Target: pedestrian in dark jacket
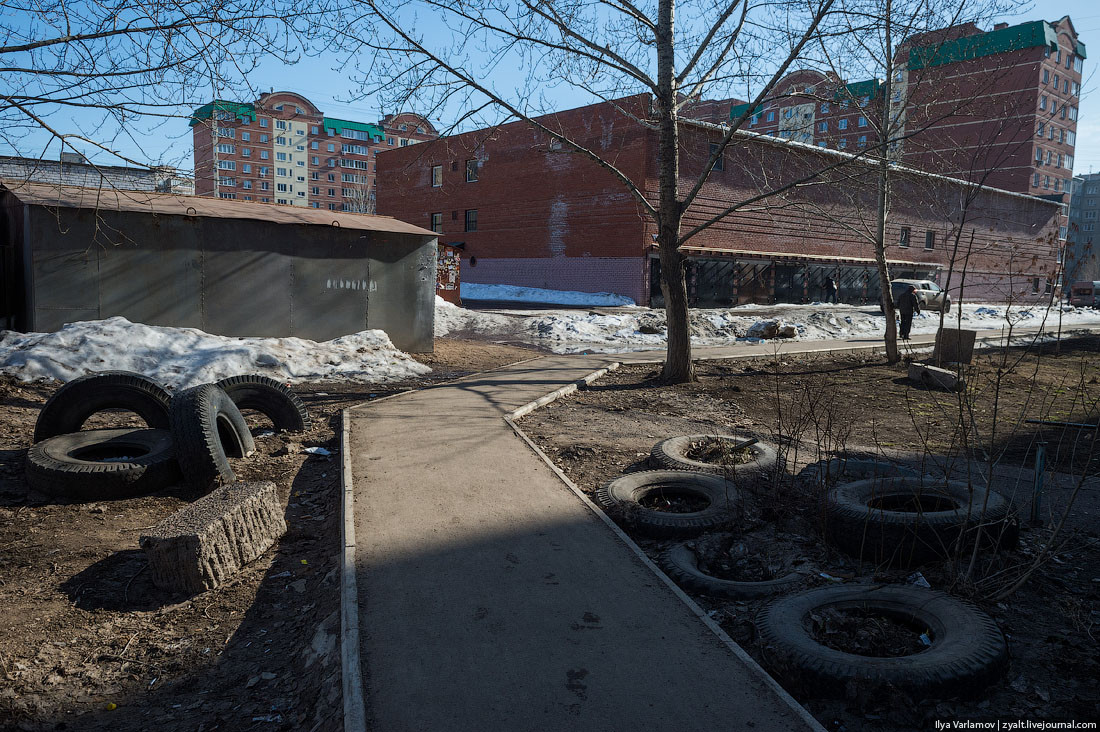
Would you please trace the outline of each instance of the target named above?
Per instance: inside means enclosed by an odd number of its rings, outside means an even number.
[[[837,282],[831,277],[829,277],[826,284],[827,300],[835,304],[838,304],[838,290],[839,290]]]
[[[916,286],[910,285],[906,291],[899,297],[896,304],[900,317],[900,338],[907,341],[910,337],[910,332],[914,313],[920,313],[920,301],[916,294]]]

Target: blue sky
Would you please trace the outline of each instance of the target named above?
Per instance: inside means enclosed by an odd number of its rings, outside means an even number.
[[[1021,12],[1001,19],[1013,24],[1038,19],[1054,20],[1069,14],[1081,38],[1089,47],[1090,57],[1086,62],[1080,105],[1074,174],[1100,172],[1100,73],[1100,5],[1094,0],[1040,0]],[[332,63],[316,58],[305,58],[296,65],[286,66],[276,63],[266,63],[249,80],[258,92],[276,89],[298,92],[309,98],[329,116],[374,122],[384,113],[398,110],[381,110],[372,99],[357,99],[357,88],[348,69],[332,68]],[[191,133],[184,118],[157,125],[137,123],[137,128],[150,135],[138,134],[144,141],[140,146],[122,135],[114,140],[116,149],[131,158],[176,165],[187,170],[192,166]],[[49,118],[52,125],[68,129],[76,127],[94,133],[98,120],[92,116],[78,117],[59,113]],[[4,154],[41,155],[47,139],[43,136],[26,139],[19,150],[0,150]],[[575,92],[563,90],[559,103],[560,109],[577,105]],[[56,158],[58,151],[56,144],[45,149],[45,157]],[[114,162],[101,152],[93,158],[105,163]],[[196,99],[192,107],[205,103],[209,99]],[[103,128],[102,134],[109,137],[109,131]],[[182,116],[189,110],[180,109]]]

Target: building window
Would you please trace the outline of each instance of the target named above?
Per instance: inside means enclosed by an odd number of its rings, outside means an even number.
[[[223,186],[232,187],[236,187],[235,178],[231,177],[218,177],[218,184]]]
[[[400,141],[400,146],[403,147],[408,146],[410,141],[406,138],[401,138]]]
[[[282,136],[279,136],[275,138],[275,143],[281,145],[286,145],[286,138]]]
[[[1039,173],[1035,173],[1033,177],[1033,187],[1040,187],[1041,177]]]
[[[275,125],[277,129],[283,130],[287,130],[287,122],[284,120],[276,120]]]
[[[857,123],[859,127],[866,127],[867,125],[867,120],[864,116],[860,116]]]
[[[335,182],[336,179],[335,174],[331,173],[330,172],[327,176],[327,180],[331,182]]]
[[[826,114],[830,112],[830,107],[829,103],[825,102],[827,103],[822,103],[820,107],[821,111],[822,114]]]
[[[1060,82],[1060,80],[1058,74],[1054,74],[1053,77],[1053,84],[1056,91],[1058,87]]]
[[[1040,98],[1040,102],[1039,106],[1040,110],[1047,110],[1047,96],[1043,94]]]
[[[476,209],[465,211],[465,232],[476,232],[478,223],[478,213]]]
[[[466,161],[466,182],[476,182],[479,178],[479,161],[475,159]],[[475,222],[476,220],[476,210],[475,212]]]
[[[437,212],[430,215],[430,229],[437,234],[442,234],[442,212]]]
[[[431,187],[441,187],[442,183],[442,165],[436,165],[431,167]]]
[[[1043,152],[1042,148],[1037,147],[1035,156],[1036,164],[1041,165],[1043,160]]]
[[[279,192],[287,192],[288,188],[287,184],[283,183],[277,183],[276,186],[276,190]]]
[[[260,143],[267,143],[269,140],[269,136],[266,134],[260,134],[259,139]]]
[[[228,193],[220,192],[219,197],[223,199],[236,199],[236,193]]]
[[[219,153],[234,154],[235,152],[235,146],[231,144],[223,143],[217,145],[217,150]]]
[[[858,139],[858,147],[862,148],[866,147],[867,141],[867,135],[861,135]]]
[[[1064,167],[1072,171],[1073,165],[1073,156],[1067,154],[1064,158],[1065,163]]]
[[[713,170],[720,171],[724,170],[724,156],[719,151],[720,145],[717,143],[709,143],[709,153],[711,157],[717,155],[717,158],[713,167]]]
[[[229,160],[223,160],[218,162],[218,168],[222,170],[236,170],[236,165],[235,161]]]
[[[925,250],[931,250],[935,248],[935,242],[936,236],[935,232],[931,230],[927,230],[925,240]]]
[[[838,122],[838,129],[842,130],[846,130],[848,126],[848,119],[840,119]]]
[[[1066,119],[1067,113],[1066,106],[1064,103],[1060,111],[1059,115],[1061,119]]]
[[[1049,189],[1050,187],[1050,177],[1048,176],[1044,176],[1044,180],[1043,185],[1044,189]]]
[[[319,163],[319,157],[315,156],[311,156],[311,164],[314,165],[318,165]]]
[[[774,110],[768,112],[766,117],[766,121],[770,122],[775,121],[775,114]]]
[[[260,117],[258,121],[261,128],[269,128],[269,119]],[[262,139],[261,139],[261,141],[267,141]]]
[[[248,131],[241,131],[241,135],[240,139],[243,141],[250,141],[250,132]]]
[[[223,137],[233,139],[235,138],[235,129],[232,128],[218,127],[217,132],[218,137]]]
[[[260,158],[264,160],[270,159],[269,158],[269,151],[265,150],[261,150],[260,153]]]
[[[838,149],[845,149],[847,145],[847,141],[846,138],[840,138],[838,142]]]
[[[1046,127],[1044,122],[1040,122],[1037,127],[1037,131],[1036,135],[1041,138],[1044,136]]]
[[[328,188],[327,191],[327,195],[331,197],[333,197],[337,194],[334,188]]]
[[[1047,149],[1046,156],[1046,165],[1052,165],[1053,161],[1053,151]]]
[[[819,132],[820,132],[824,133],[828,131],[828,122],[826,121],[822,121],[819,125]]]
[[[311,126],[311,134],[315,134],[313,135],[319,134],[319,130],[318,126]]]
[[[387,144],[392,147],[395,143],[394,142],[394,138],[390,137],[386,137],[386,144]]]
[[[911,233],[911,227],[902,227],[900,231],[898,243],[899,247],[906,248],[909,246]]]
[[[248,163],[242,163],[242,172],[246,173],[250,173],[251,171],[251,165]]]
[[[287,161],[287,153],[281,152],[276,152],[276,160],[281,161]]]
[[[267,181],[261,181],[260,184],[260,189],[263,190],[270,190],[270,183]]]
[[[252,185],[252,181],[248,180],[243,180],[242,183],[242,188],[249,190],[251,190],[253,186]]]
[[[242,148],[241,153],[243,157],[250,157],[251,155],[251,149],[249,148]]]

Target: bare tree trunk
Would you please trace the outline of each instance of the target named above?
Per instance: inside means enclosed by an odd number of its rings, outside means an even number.
[[[694,380],[684,265],[684,259],[678,249],[683,210],[677,194],[679,175],[678,124],[676,102],[674,27],[674,0],[660,0],[657,33],[658,91],[656,101],[659,124],[658,139],[658,167],[659,201],[658,236],[662,278],[661,286],[665,301],[667,333],[667,352],[662,374],[663,380],[669,383],[684,383]]]
[[[892,297],[888,264],[886,258],[886,225],[889,211],[890,179],[890,144],[895,128],[895,121],[891,112],[894,66],[892,38],[892,0],[886,0],[884,17],[885,47],[885,75],[879,126],[880,141],[881,145],[878,182],[878,199],[877,224],[875,239],[875,256],[880,282],[882,306],[885,317],[885,344],[888,363],[893,364],[900,360],[898,347],[894,305]]]

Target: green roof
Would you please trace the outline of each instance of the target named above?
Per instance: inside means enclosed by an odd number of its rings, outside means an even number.
[[[1033,21],[984,33],[961,37],[938,45],[914,47],[909,54],[908,69],[915,70],[1013,51],[1042,46],[1057,47],[1057,33],[1051,24],[1045,21]]]
[[[250,103],[241,103],[223,100],[215,100],[210,103],[198,108],[192,113],[189,124],[191,126],[198,124],[200,120],[210,119],[215,110],[230,112],[234,117],[244,122],[256,120],[255,106]]]
[[[1077,41],[1075,49],[1075,55],[1083,59],[1087,58],[1086,50],[1086,46],[1083,42]]]
[[[342,120],[333,118],[326,117],[322,120],[325,130],[332,129],[337,135],[345,129],[361,131],[366,132],[373,137],[385,137],[385,133],[382,127],[374,124]]]
[[[848,84],[836,92],[836,98],[847,98],[876,97],[882,82],[878,79],[871,79]]]
[[[745,103],[743,104],[735,105],[731,107],[729,118],[732,120],[739,119],[751,107],[751,103]],[[758,114],[762,112],[763,108],[759,106],[751,112],[753,114]]]

